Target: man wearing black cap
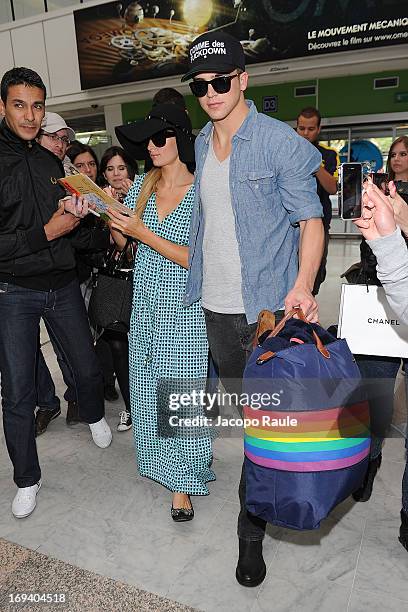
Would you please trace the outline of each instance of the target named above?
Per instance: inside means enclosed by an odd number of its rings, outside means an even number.
[[[192,217],[190,236],[189,269],[185,300],[186,306],[201,298],[205,314],[210,350],[219,371],[220,378],[227,392],[240,392],[240,383],[248,354],[247,348],[254,336],[258,314],[263,308],[275,312],[278,318],[295,306],[301,306],[309,321],[317,321],[318,306],[311,293],[323,250],[322,208],[316,190],[314,174],[320,167],[321,157],[315,147],[299,136],[287,125],[257,112],[255,105],[243,97],[248,80],[243,49],[239,41],[219,30],[199,36],[191,45],[189,70],[182,80],[193,79],[189,87],[211,120],[198,135],[196,141],[196,202]],[[262,554],[262,544],[266,522],[245,510],[245,474],[243,470],[239,491],[241,506],[238,522],[239,554],[236,577],[243,586],[256,586],[264,580],[266,569]]]

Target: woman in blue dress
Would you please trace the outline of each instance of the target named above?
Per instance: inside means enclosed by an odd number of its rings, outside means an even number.
[[[146,149],[154,165],[148,173],[137,177],[124,203],[136,211],[136,215],[129,217],[110,210],[112,235],[122,249],[127,235],[138,241],[134,271],[133,303],[129,337],[130,385],[132,419],[140,474],[157,481],[173,492],[171,515],[175,521],[191,520],[195,516],[189,495],[208,495],[207,482],[216,479],[210,467],[212,456],[210,429],[202,426],[188,429],[177,426],[178,411],[171,411],[177,398],[173,393],[204,389],[208,360],[208,349],[204,317],[199,301],[188,308],[182,305],[187,275],[189,227],[194,200],[194,178],[187,166],[194,162],[194,148],[191,123],[185,111],[174,105],[160,105],[155,107],[144,121],[118,128],[117,135],[122,144],[136,159],[146,157]],[[188,417],[203,415],[203,406],[189,405]]]

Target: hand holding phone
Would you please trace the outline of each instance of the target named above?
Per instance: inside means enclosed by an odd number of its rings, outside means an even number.
[[[374,185],[376,185],[384,194],[388,196],[389,194],[388,184],[389,180],[388,174],[384,173],[376,172],[374,172],[370,174],[371,179]]]
[[[383,191],[372,182],[367,182],[366,192],[363,197],[364,202],[363,217],[354,221],[355,225],[359,228],[361,232],[366,239],[370,240],[386,236],[393,233],[396,229],[396,225],[395,212],[393,206],[392,199],[386,196]]]
[[[396,190],[396,191],[404,201],[408,204],[408,182],[406,181],[398,180],[394,182]]]
[[[339,168],[339,214],[342,219],[348,220],[361,218],[363,185],[363,171],[361,163],[343,163]]]

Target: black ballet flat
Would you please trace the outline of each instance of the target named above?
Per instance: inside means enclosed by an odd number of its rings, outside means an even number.
[[[171,515],[172,519],[176,522],[183,522],[192,520],[194,517],[194,510],[192,506],[190,509],[184,508],[173,508],[173,505],[171,508]]]

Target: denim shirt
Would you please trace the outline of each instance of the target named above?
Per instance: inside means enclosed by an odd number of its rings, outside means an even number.
[[[315,174],[321,165],[321,156],[317,149],[286,124],[258,112],[252,101],[247,101],[249,112],[240,128],[232,138],[229,183],[241,264],[243,302],[248,323],[253,323],[262,309],[276,310],[282,307],[285,297],[294,284],[298,273],[299,221],[323,217],[322,206],[317,194]],[[196,156],[195,199],[190,228],[189,255],[189,271],[184,302],[187,307],[201,297],[203,266],[203,255],[202,251],[204,226],[203,213],[200,198],[200,183],[212,131],[212,125],[210,121],[197,136],[195,146]]]

